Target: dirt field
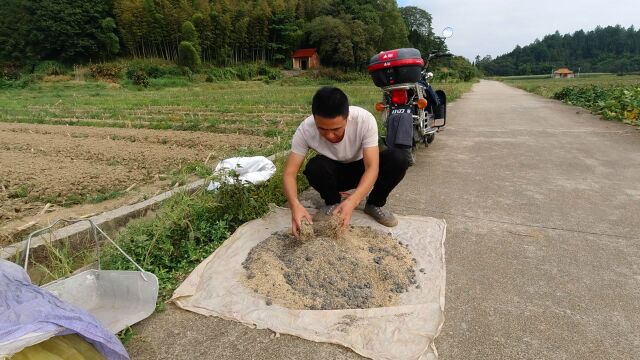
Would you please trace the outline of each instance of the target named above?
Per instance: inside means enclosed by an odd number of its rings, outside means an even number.
[[[255,150],[269,145],[274,139],[259,136],[162,130],[106,128],[0,123],[0,244],[8,242],[7,235],[29,222],[45,219],[37,216],[49,202],[53,205],[50,209],[54,211],[70,204],[93,202],[114,197],[116,192],[122,192],[132,186],[150,193],[172,186],[171,179],[165,176],[168,171],[195,162],[203,162],[209,157],[209,164],[215,164],[215,160],[243,149]],[[90,213],[95,208],[86,204],[81,206],[81,212]],[[130,201],[132,196],[126,197],[120,201]],[[104,206],[95,205],[98,211]]]

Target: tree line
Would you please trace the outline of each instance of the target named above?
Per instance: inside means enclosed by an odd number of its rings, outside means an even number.
[[[517,75],[548,74],[560,67],[568,67],[575,71],[588,72],[600,72],[621,73],[636,72],[640,71],[640,30],[636,30],[633,25],[625,30],[621,25],[616,26],[598,27],[590,31],[579,30],[571,34],[561,35],[558,31],[523,47],[518,46],[510,52],[493,59],[489,55],[482,58],[478,55],[473,63],[487,75],[506,76]]]
[[[424,55],[433,50],[440,51],[447,50],[443,40],[434,35],[430,13],[416,7],[398,8],[395,0],[98,0],[4,0],[0,12],[0,64],[22,65],[47,60],[54,60],[69,64],[106,61],[120,57],[161,58],[177,62],[185,61],[204,62],[222,66],[258,61],[278,65],[285,65],[296,48],[317,47],[323,65],[348,69],[363,69],[372,55],[382,50],[410,46],[420,49]]]

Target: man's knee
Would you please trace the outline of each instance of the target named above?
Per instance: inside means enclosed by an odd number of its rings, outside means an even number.
[[[380,167],[385,169],[395,171],[399,171],[403,172],[407,170],[409,166],[409,161],[406,152],[407,150],[400,149],[394,148],[387,148],[381,152],[380,163]]]
[[[315,179],[326,179],[327,176],[332,176],[334,164],[333,165],[332,160],[322,155],[318,155],[309,160],[303,172],[308,180]]]

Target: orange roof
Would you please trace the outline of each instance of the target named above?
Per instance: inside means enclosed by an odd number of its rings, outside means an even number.
[[[294,58],[298,58],[309,57],[313,56],[316,52],[316,48],[309,48],[305,49],[299,49],[294,52],[292,56]]]
[[[566,68],[560,68],[553,72],[556,74],[571,74],[574,72]]]

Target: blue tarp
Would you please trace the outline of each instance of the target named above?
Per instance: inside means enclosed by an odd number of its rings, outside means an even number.
[[[97,321],[93,316],[83,310],[61,301],[51,293],[46,290],[32,284],[26,272],[16,264],[0,259],[0,344],[7,344],[32,333],[54,333],[58,335],[64,335],[76,333],[94,346],[107,360],[128,360],[129,356],[120,341]],[[0,354],[3,354],[2,345],[0,345]]]

